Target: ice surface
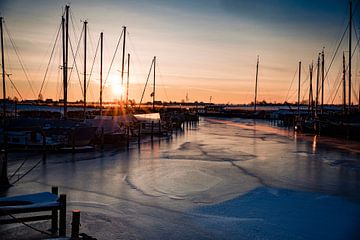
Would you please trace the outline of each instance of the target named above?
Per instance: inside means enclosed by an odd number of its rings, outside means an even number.
[[[37,167],[6,192],[0,192],[1,197],[47,191],[53,186],[59,186],[59,192],[67,194],[69,222],[71,209],[81,209],[81,231],[100,239],[357,239],[355,227],[360,228],[359,218],[360,190],[360,145],[344,141],[304,135],[296,135],[290,131],[270,126],[267,122],[236,119],[201,119],[199,126],[190,126],[181,131],[175,132],[171,138],[157,139],[152,143],[145,139],[139,148],[136,141],[131,143],[129,151],[119,146],[108,148],[103,152],[94,152],[71,154],[59,154],[49,153],[46,162]],[[20,225],[9,225],[4,228],[0,226],[0,233],[4,239],[39,239],[38,235]],[[24,165],[12,180],[16,179],[37,163],[41,155],[29,154]],[[24,160],[23,154],[14,153],[9,156],[9,175],[13,173]],[[36,223],[38,227],[44,230],[50,227],[44,223]]]
[[[360,219],[360,205],[348,201],[338,197],[306,192],[281,189],[275,189],[260,187],[250,192],[243,196],[219,204],[197,208],[192,213],[200,214],[195,216],[193,222],[214,233],[214,238],[221,237],[226,233],[226,239],[329,239],[360,239],[360,233],[359,229]]]

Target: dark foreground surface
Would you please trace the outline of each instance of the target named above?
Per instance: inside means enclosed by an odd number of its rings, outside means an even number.
[[[41,164],[7,191],[1,192],[1,196],[9,196],[50,190],[51,186],[59,186],[60,192],[68,194],[68,233],[70,233],[70,214],[72,209],[81,209],[81,231],[99,239],[360,239],[360,144],[328,138],[300,135],[296,135],[291,131],[270,126],[267,122],[235,119],[227,120],[205,118],[196,126],[191,125],[169,138],[143,143],[140,148],[134,142],[128,152],[122,148],[111,148],[102,153],[98,152],[71,154],[50,154],[45,164]],[[16,225],[0,226],[0,239],[38,239],[47,237],[24,226]],[[26,160],[19,173],[14,175],[12,182],[34,165],[42,157],[37,155],[10,154],[9,163],[9,176]],[[31,225],[43,230],[49,229],[50,222],[40,222]]]

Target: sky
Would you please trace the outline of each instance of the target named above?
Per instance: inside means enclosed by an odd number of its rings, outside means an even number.
[[[83,80],[83,40],[79,38],[84,20],[88,21],[88,35],[87,68],[89,85],[87,100],[92,101],[99,101],[99,53],[95,54],[100,32],[104,31],[104,80],[109,72],[104,91],[104,98],[107,102],[119,98],[119,91],[121,80],[121,48],[117,51],[111,70],[109,68],[123,25],[127,26],[126,53],[130,54],[130,73],[129,98],[139,102],[153,57],[157,56],[156,71],[156,99],[163,101],[199,101],[221,103],[250,103],[254,97],[256,61],[258,55],[260,60],[259,69],[258,100],[272,102],[296,102],[298,61],[302,60],[302,87],[301,100],[307,99],[309,65],[314,61],[315,69],[318,55],[324,47],[326,69],[328,69],[335,50],[348,23],[348,2],[344,0],[238,0],[105,0],[101,1],[89,0],[64,1],[60,0],[3,0],[0,4],[0,11],[5,20],[5,62],[6,70],[21,96],[7,78],[7,91],[9,96],[33,100],[39,94],[54,43],[55,48],[41,94],[45,98],[62,99],[61,52],[60,37],[55,45],[56,34],[59,29],[64,6],[70,3],[71,15],[70,40],[75,53],[79,41],[79,53],[76,58],[77,71],[73,66],[69,84],[69,101],[82,99],[81,85]],[[347,34],[330,69],[325,86],[325,100],[328,104],[342,102],[339,87],[342,55],[342,51],[348,51],[347,46],[348,39]],[[359,90],[359,50],[353,56],[353,100],[356,104]],[[360,26],[358,1],[354,0],[354,24],[353,47],[357,42],[357,32]],[[152,77],[150,79],[142,101],[149,101],[152,90]],[[9,37],[9,32],[28,75],[25,75]],[[69,65],[74,61],[70,57]]]

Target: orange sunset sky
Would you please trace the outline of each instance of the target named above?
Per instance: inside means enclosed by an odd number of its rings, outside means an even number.
[[[260,56],[258,100],[273,102],[296,101],[297,73],[299,60],[303,62],[301,99],[306,99],[308,68],[312,61],[316,64],[318,54],[325,48],[325,65],[327,70],[335,50],[348,22],[348,1],[332,0],[307,1],[299,0],[281,1],[277,0],[245,1],[226,0],[170,1],[160,0],[117,1],[113,0],[98,1],[72,0],[70,4],[72,20],[70,31],[71,45],[76,48],[82,27],[82,21],[87,19],[89,28],[87,61],[88,71],[94,66],[90,81],[87,97],[89,101],[99,101],[99,52],[94,62],[94,56],[100,32],[104,31],[104,79],[124,24],[128,27],[126,53],[131,53],[129,98],[139,102],[153,56],[157,56],[157,100],[168,101],[178,101],[185,100],[187,94],[189,101],[209,101],[211,96],[214,103],[249,103],[253,101],[255,77],[256,57]],[[23,99],[35,99],[39,93],[45,71],[60,23],[63,10],[68,1],[22,0],[5,0],[0,3],[1,14],[5,21],[5,61],[6,71],[19,91]],[[62,99],[61,41],[57,42],[42,94],[44,98]],[[348,39],[346,35],[332,66],[325,84],[325,99],[327,103],[341,103],[341,89],[335,94],[339,86],[341,68],[342,52],[347,50]],[[104,101],[111,101],[119,98],[117,91],[121,78],[121,48],[119,48],[104,91]],[[80,84],[83,80],[83,41],[80,41],[79,54],[76,59],[79,70],[80,79],[73,70],[69,83],[69,101],[82,99]],[[353,57],[353,102],[357,103],[359,88],[359,54],[357,49]],[[353,47],[357,46],[357,32],[359,32],[359,16],[357,5],[354,10],[354,22]],[[10,32],[29,78],[23,72],[9,37]],[[7,85],[8,96],[21,98],[8,80]],[[150,101],[151,81],[145,94],[145,101]]]

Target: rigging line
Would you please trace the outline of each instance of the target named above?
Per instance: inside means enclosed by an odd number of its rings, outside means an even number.
[[[337,95],[338,91],[339,90],[341,85],[342,85],[342,84],[341,80],[338,85],[337,89],[335,93],[332,101],[331,104],[333,104]]]
[[[166,98],[167,102],[168,101],[170,100],[167,94],[167,92],[164,84],[163,83],[162,79],[163,75],[161,70],[162,69],[158,67],[160,66],[158,62],[157,63],[157,68],[160,76],[160,80],[162,84],[161,84],[163,88]]]
[[[351,55],[351,57],[352,59],[355,54],[357,48],[358,48],[360,41],[360,39],[358,39],[357,43]],[[337,77],[336,79],[336,83],[340,77],[339,75],[341,75],[341,72],[340,72]],[[348,63],[345,70],[346,71],[348,71],[349,65]],[[335,95],[334,96],[334,98],[335,98],[337,94],[338,90],[337,88]],[[333,95],[333,92],[332,94],[331,92],[330,97],[328,100],[330,100],[332,95]],[[334,100],[331,102],[333,103]]]
[[[327,70],[325,75],[325,79],[327,79],[328,74],[336,56],[342,42],[345,36],[347,31],[348,31],[350,22],[348,22],[347,26],[344,32],[336,49],[333,56],[329,66]],[[354,8],[353,12],[355,12],[358,6],[360,1],[358,0],[356,3],[356,4]],[[330,87],[329,80],[327,81],[328,85],[328,89],[330,89]]]
[[[342,83],[341,74],[342,76],[342,70],[340,69],[337,74],[336,78],[335,79],[335,83],[334,85],[336,86],[340,80],[340,83]],[[330,102],[330,101],[334,96],[335,98],[338,90],[337,89],[333,89],[333,90],[328,97],[327,101],[325,102]],[[335,92],[335,96],[334,94]]]
[[[71,41],[69,41],[70,45],[71,52],[74,59],[74,60],[71,67],[69,75],[69,79],[68,82],[70,82],[73,69],[75,65],[75,68],[78,78],[79,81],[82,94],[84,95],[84,90],[83,90],[80,78],[79,70],[76,63],[76,58],[78,54],[80,46],[80,44],[84,30],[84,27],[83,30],[81,32],[78,44],[77,45],[75,54],[74,56],[74,51],[72,46]]]
[[[115,57],[118,50],[119,44],[120,46],[121,38],[122,40],[124,30],[122,30],[121,34],[117,43],[114,54],[111,61],[107,74],[107,75],[104,82],[103,87],[103,91],[106,85],[106,83],[110,74],[110,73]]]
[[[25,158],[18,168],[17,168],[9,178],[9,180],[11,180],[19,170],[20,170],[27,160],[27,158]]]
[[[12,80],[11,81],[10,74],[7,74],[5,73],[7,76],[10,82],[19,96],[21,99],[22,101],[23,99],[23,98],[19,91]]]
[[[142,95],[141,99],[139,103],[139,110],[141,106],[141,105],[145,92],[149,78],[153,67],[154,61],[153,59],[152,61],[148,75],[146,81],[144,89],[142,93]]]
[[[90,72],[88,79],[88,80],[87,84],[86,89],[88,89],[91,78],[93,71],[94,66],[96,59],[98,51],[98,50],[100,43],[101,37],[99,37],[99,38],[95,52],[94,58],[93,61]]]
[[[73,66],[75,66],[76,74],[77,72],[78,79],[82,93],[83,96],[84,92],[82,85],[79,71],[77,65],[76,60],[76,56],[74,54],[73,48],[71,42],[72,41],[69,41],[70,45],[71,52],[74,60],[73,62]],[[69,77],[69,81],[67,82],[70,82],[71,77],[70,79],[71,74]],[[70,74],[72,72],[71,70]]]
[[[45,73],[43,79],[39,93],[39,97],[42,92],[46,78],[53,55],[56,47],[57,43],[61,28],[61,24],[60,23],[55,40],[50,56],[50,58],[47,65]]]
[[[286,97],[284,101],[285,103],[288,99],[289,95],[289,93],[293,84],[294,80],[296,76],[296,72],[297,73],[299,69],[297,68],[295,71],[294,75],[291,82],[290,86],[287,93]]]
[[[36,96],[36,95],[31,83],[30,78],[26,70],[21,57],[19,52],[18,51],[17,47],[8,28],[7,27],[7,26],[4,22],[4,26],[9,38],[11,44],[14,50],[19,62],[22,69],[24,73],[25,77],[29,84],[31,90],[34,96],[35,98]]]
[[[26,172],[16,180],[11,184],[15,184],[28,174],[39,165],[42,161],[42,159],[40,159],[37,163]]]

